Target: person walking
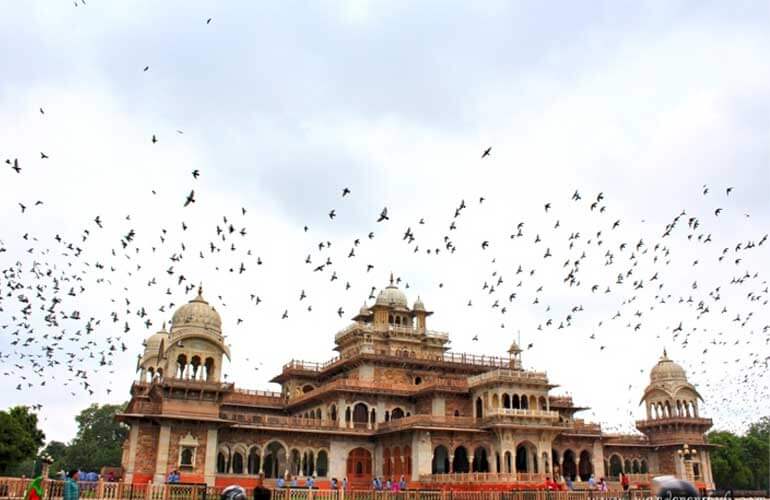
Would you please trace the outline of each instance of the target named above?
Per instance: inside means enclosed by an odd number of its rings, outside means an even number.
[[[67,472],[67,477],[64,484],[63,495],[63,500],[79,500],[79,487],[77,482],[79,474],[79,472],[76,468]]]
[[[405,491],[407,488],[407,483],[404,475],[401,475],[399,482],[399,488],[401,491]]]
[[[627,474],[622,472],[620,473],[621,479],[621,485],[624,492],[627,492],[630,486],[630,480]]]
[[[342,488],[344,491],[348,491],[349,487],[348,477],[344,477],[342,483]]]

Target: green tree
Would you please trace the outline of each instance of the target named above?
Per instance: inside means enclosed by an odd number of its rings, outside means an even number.
[[[23,462],[31,464],[44,440],[44,433],[37,428],[37,415],[29,412],[28,407],[18,406],[5,411],[0,411],[0,452],[0,474],[8,474],[10,470],[17,467]],[[23,473],[31,474],[31,466],[29,470]]]
[[[121,466],[122,446],[127,433],[127,427],[115,421],[115,414],[124,410],[126,404],[116,405],[103,405],[93,404],[81,412],[76,418],[78,425],[78,433],[67,448],[66,457],[64,461],[68,467],[91,471],[98,471],[104,466]]]
[[[743,444],[745,460],[747,465],[752,470],[752,476],[751,489],[762,490],[768,491],[768,477],[770,465],[770,417],[765,416],[749,427],[746,434],[743,438]]]
[[[742,438],[728,431],[715,431],[708,434],[708,441],[719,446],[711,451],[712,474],[718,488],[727,489],[749,489],[753,478],[751,470],[745,461]]]

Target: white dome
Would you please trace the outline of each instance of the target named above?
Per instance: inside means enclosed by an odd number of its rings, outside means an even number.
[[[404,293],[394,285],[391,284],[380,292],[376,300],[375,305],[382,305],[392,307],[399,307],[408,308],[407,299]]]
[[[687,379],[685,371],[681,366],[668,358],[665,349],[663,355],[657,364],[652,369],[650,373],[650,379],[651,383],[672,381],[683,382],[687,382]]]
[[[172,329],[175,330],[182,327],[197,327],[212,331],[221,335],[221,318],[218,312],[205,301],[202,296],[202,288],[199,288],[197,297],[176,310],[172,318]]]

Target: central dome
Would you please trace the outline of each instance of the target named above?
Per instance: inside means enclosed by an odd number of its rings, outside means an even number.
[[[379,293],[375,303],[375,305],[402,307],[408,309],[407,300],[405,295],[398,287],[394,285],[392,273],[391,275],[390,280],[390,285],[388,286]]]
[[[687,381],[685,370],[678,364],[668,358],[664,349],[664,352],[658,363],[652,369],[650,373],[650,379],[652,383],[656,382],[671,381]]]
[[[217,334],[221,334],[221,318],[218,312],[205,301],[202,296],[202,287],[199,287],[197,297],[177,309],[172,318],[172,328],[175,329],[183,327],[197,327],[216,332]]]

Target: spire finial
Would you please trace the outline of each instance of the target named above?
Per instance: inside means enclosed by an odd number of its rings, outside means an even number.
[[[663,358],[666,359],[667,359],[667,352],[665,347],[664,346],[663,353]]]
[[[201,297],[202,297],[202,283],[203,282],[199,283],[198,292],[198,296]]]
[[[164,320],[162,327],[162,331],[166,331],[166,323]]]
[[[390,274],[390,285],[392,286],[394,282],[394,277],[392,271]]]

